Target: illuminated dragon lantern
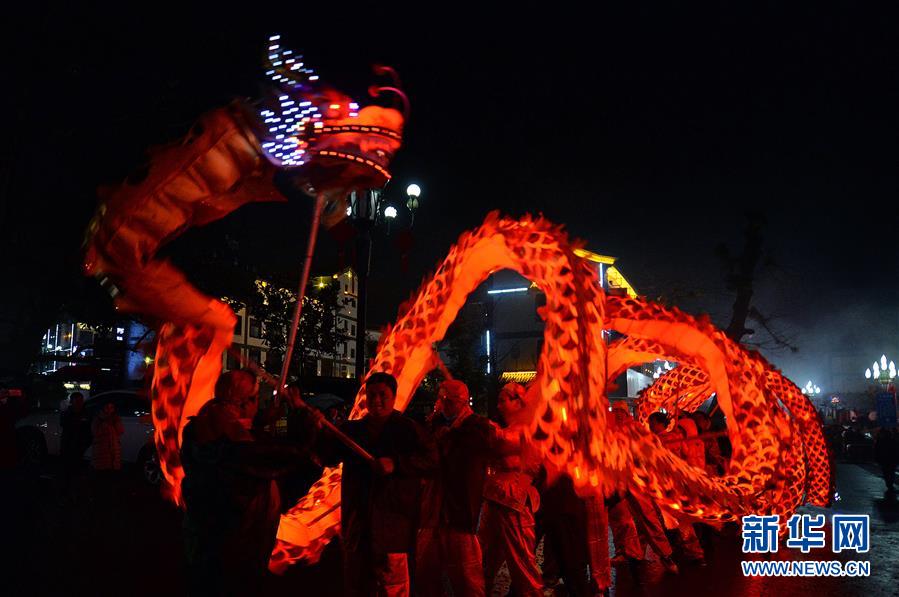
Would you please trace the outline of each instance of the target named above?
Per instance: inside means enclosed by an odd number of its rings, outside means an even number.
[[[396,409],[404,410],[422,379],[437,364],[434,344],[441,340],[467,298],[492,272],[511,268],[532,281],[546,294],[546,304],[537,311],[546,324],[536,379],[528,391],[532,441],[549,461],[568,472],[581,492],[610,493],[623,487],[646,496],[674,515],[712,522],[732,520],[744,514],[770,513],[788,515],[805,502],[826,507],[832,495],[832,472],[819,418],[806,397],[758,354],[750,352],[705,320],[641,299],[605,295],[593,265],[574,254],[579,245],[569,242],[562,229],[541,218],[507,219],[493,212],[478,229],[463,234],[435,273],[401,309],[396,323],[384,332],[370,370],[391,372],[398,380]],[[636,423],[616,428],[610,415],[606,387],[628,367],[658,360],[674,361],[679,365],[664,375],[640,397],[640,418],[660,407],[693,411],[714,392],[725,416],[733,452],[725,475],[717,478],[691,466],[671,452],[644,426]],[[328,540],[338,532],[340,468],[326,470],[323,476],[282,520],[270,568],[277,573],[296,560],[315,562]],[[351,418],[365,414],[364,386],[360,390]],[[607,344],[602,331],[618,331],[625,336]]]
[[[212,397],[214,384],[220,373],[222,353],[231,343],[236,318],[229,306],[199,291],[169,262],[156,258],[157,249],[189,228],[217,220],[248,203],[260,201],[287,201],[286,197],[303,193],[322,199],[324,226],[332,225],[345,216],[345,198],[351,190],[383,187],[391,176],[386,168],[401,144],[401,133],[409,108],[392,69],[378,66],[375,73],[394,77],[392,86],[370,88],[373,97],[388,93],[402,102],[400,109],[373,105],[362,108],[342,93],[320,82],[318,76],[275,35],[269,39],[265,63],[270,95],[257,103],[239,101],[205,114],[182,141],[150,152],[149,166],[112,190],[101,192],[101,203],[86,235],[84,269],[110,291],[119,310],[141,314],[158,324],[158,340],[151,394],[155,439],[163,472],[176,501],[180,501],[180,481],[184,477],[179,458],[180,433],[187,419]]]
[[[536,377],[528,393],[529,438],[548,461],[570,474],[579,491],[609,493],[622,488],[645,495],[673,514],[709,521],[731,520],[745,513],[790,513],[803,503],[827,506],[832,492],[832,473],[817,414],[803,394],[757,354],[749,352],[704,320],[643,300],[605,295],[592,264],[579,257],[562,229],[541,218],[507,219],[491,213],[480,228],[462,235],[438,270],[402,308],[397,322],[384,333],[370,370],[391,372],[399,382],[396,407],[404,410],[422,379],[438,363],[435,348],[469,296],[492,272],[511,268],[534,282],[546,294],[546,304],[538,310],[546,325]],[[206,114],[182,142],[153,152],[148,170],[107,194],[86,235],[85,272],[96,277],[115,295],[117,308],[153,318],[160,326],[151,393],[155,438],[163,471],[177,501],[183,474],[178,453],[182,426],[211,396],[236,319],[229,306],[198,291],[168,262],[155,258],[159,247],[189,228],[214,221],[253,201],[282,201],[298,189],[327,202],[326,225],[343,217],[347,191],[383,186],[389,178],[388,163],[400,145],[405,111],[375,106],[361,108],[342,94],[321,84],[317,76],[274,35],[270,40],[266,74],[276,91],[258,106],[242,102]],[[689,412],[714,393],[725,416],[733,452],[725,476],[713,477],[678,458],[641,424],[614,426],[608,412],[607,385],[628,367],[659,359],[679,363],[643,394],[638,411],[639,419],[659,407]],[[330,469],[282,520],[270,567],[278,572],[297,560],[315,561],[339,526],[340,469]],[[359,418],[365,414],[364,384],[350,417]],[[622,338],[607,344],[603,331],[619,331]],[[396,86],[376,88],[375,93],[389,91],[406,100]]]

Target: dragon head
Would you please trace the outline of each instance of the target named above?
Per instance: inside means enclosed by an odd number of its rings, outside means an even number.
[[[372,86],[368,91],[373,97],[392,96],[400,104],[396,107],[368,106],[362,107],[346,94],[320,81],[318,75],[304,63],[303,57],[282,46],[280,34],[269,37],[266,58],[266,74],[275,92],[261,104],[258,114],[260,145],[267,158],[275,165],[289,172],[297,185],[311,195],[323,193],[330,198],[344,197],[351,190],[383,187],[390,179],[389,164],[402,142],[402,127],[408,115],[408,99],[401,89],[396,73],[389,67],[377,66],[374,73],[394,79],[392,86]]]

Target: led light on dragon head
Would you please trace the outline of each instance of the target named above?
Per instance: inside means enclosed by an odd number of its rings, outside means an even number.
[[[399,101],[400,109],[373,105],[363,107],[341,92],[321,82],[318,75],[304,63],[303,57],[282,46],[280,34],[269,37],[266,57],[266,75],[274,86],[275,95],[259,109],[259,119],[263,127],[261,146],[268,159],[281,168],[295,170],[308,192],[330,194],[364,188],[381,188],[391,177],[387,167],[401,145],[403,124],[408,116],[408,99],[401,90],[396,73],[388,67],[375,67],[375,74],[391,76],[395,85],[385,87],[373,86],[368,90],[373,97],[392,95]]]

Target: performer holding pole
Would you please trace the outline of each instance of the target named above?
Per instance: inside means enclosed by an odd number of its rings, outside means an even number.
[[[374,457],[338,428],[322,416],[316,416],[316,422],[329,431],[355,453],[364,459],[370,461],[374,461]],[[275,387],[279,387],[279,381],[253,361],[243,356],[238,349],[231,347],[228,350],[230,354],[236,358],[246,367],[252,370],[255,374],[264,379],[270,384]],[[308,405],[304,401],[300,400],[298,404],[309,412],[318,414],[315,408]],[[287,389],[282,386],[282,389]]]

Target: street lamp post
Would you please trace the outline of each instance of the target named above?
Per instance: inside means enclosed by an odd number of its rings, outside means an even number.
[[[815,384],[810,380],[809,380],[804,388],[801,390],[803,394],[810,396],[817,395],[821,395],[821,388]]]
[[[897,408],[896,391],[894,384],[897,373],[895,364],[892,360],[888,361],[886,356],[882,355],[879,361],[875,361],[871,367],[866,369],[865,378],[881,385],[881,391],[876,393],[875,400],[879,425],[886,427],[891,427],[896,425],[899,412]]]
[[[871,368],[867,368],[865,372],[865,378],[881,384],[885,387],[889,386],[897,376],[897,371],[894,361],[887,362],[887,357],[882,355],[879,362],[875,361]]]
[[[359,232],[356,240],[357,258],[357,280],[356,331],[355,338],[356,342],[355,371],[358,380],[363,380],[366,370],[367,285],[370,267],[372,240],[371,232],[383,218],[387,221],[388,231],[391,223],[398,215],[396,207],[385,203],[382,190],[378,189],[354,190],[349,197],[350,205],[347,212]],[[421,191],[417,184],[411,184],[407,189],[408,200],[407,205],[411,215],[410,222],[414,217],[414,212],[418,205],[418,198]]]

